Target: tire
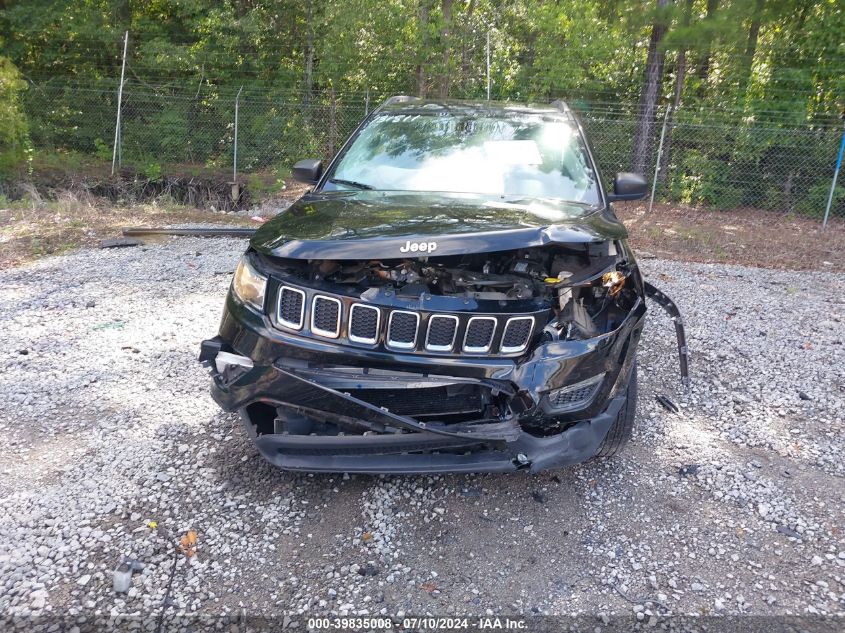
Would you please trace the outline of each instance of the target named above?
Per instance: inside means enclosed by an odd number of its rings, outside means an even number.
[[[610,429],[594,455],[592,459],[606,459],[612,457],[622,450],[631,437],[636,413],[637,391],[637,368],[635,363],[626,391],[626,399]]]

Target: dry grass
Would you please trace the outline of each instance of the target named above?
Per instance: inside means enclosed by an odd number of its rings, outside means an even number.
[[[97,245],[101,239],[120,236],[122,227],[137,225],[157,225],[183,223],[195,223],[246,226],[257,226],[256,222],[242,215],[217,213],[163,202],[126,206],[115,205],[106,200],[85,195],[67,192],[60,193],[54,201],[44,201],[33,189],[24,201],[8,202],[0,201],[0,268],[12,267],[43,256],[62,253],[76,248]]]
[[[617,214],[630,230],[630,242],[638,252],[675,260],[717,263],[733,263],[769,268],[845,271],[845,220],[833,220],[823,232],[818,219],[793,217],[752,209],[729,211],[710,211],[658,204],[650,214],[645,204],[617,204]],[[69,192],[60,193],[54,201],[44,201],[34,189],[29,191],[26,200],[12,203],[0,202],[0,268],[14,266],[43,256],[65,252],[80,247],[97,245],[101,239],[119,236],[123,227],[135,225],[158,225],[188,223],[246,226],[257,226],[256,222],[241,214],[224,214],[163,202],[127,206],[115,205],[101,198]],[[260,215],[271,216],[305,191],[305,186],[291,184],[284,194],[257,207]]]
[[[784,215],[755,209],[716,211],[686,208],[665,204],[656,204],[650,214],[645,203],[617,204],[616,213],[629,229],[630,242],[636,251],[647,252],[662,258],[709,263],[732,263],[774,269],[845,271],[845,220],[833,219],[823,231],[819,219]]]

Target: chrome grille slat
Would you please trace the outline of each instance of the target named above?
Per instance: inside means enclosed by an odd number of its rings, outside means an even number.
[[[311,331],[318,335],[330,338],[338,338],[340,329],[341,301],[335,298],[321,295],[317,295],[313,297],[311,313]]]
[[[350,312],[349,323],[349,339],[354,342],[370,344],[374,344],[377,342],[380,325],[380,310],[374,307],[356,303],[352,305]]]
[[[451,351],[453,347],[457,331],[459,321],[458,317],[451,315],[438,315],[429,316],[425,347],[428,351]]]
[[[416,345],[417,336],[420,318],[419,313],[400,310],[393,310],[390,315],[388,324],[387,343],[390,347],[401,349],[413,349]]]
[[[497,319],[493,317],[471,317],[467,324],[464,340],[462,348],[464,352],[471,353],[485,353],[490,351],[497,323]]]
[[[287,286],[281,286],[278,294],[277,315],[277,321],[282,325],[289,328],[297,330],[301,329],[304,323],[304,317],[305,295],[304,291]]]
[[[527,346],[533,329],[534,321],[533,317],[520,316],[508,318],[502,337],[500,349],[500,353],[515,353],[524,350]]]

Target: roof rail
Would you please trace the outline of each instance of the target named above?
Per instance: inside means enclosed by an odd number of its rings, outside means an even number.
[[[418,101],[422,100],[418,97],[405,95],[395,95],[397,96],[392,96],[385,100],[380,106],[384,106],[401,103],[405,103]]]
[[[571,113],[571,110],[567,103],[561,99],[557,99],[552,101],[550,105],[565,113]]]

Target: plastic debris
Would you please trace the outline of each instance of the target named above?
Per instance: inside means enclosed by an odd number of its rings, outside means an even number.
[[[665,409],[673,413],[680,413],[680,409],[669,397],[664,394],[658,394],[656,397],[657,402],[661,404]]]
[[[681,466],[678,470],[678,474],[683,477],[694,476],[698,474],[700,467],[698,464],[689,464]]]
[[[144,564],[137,560],[133,559],[124,558],[113,573],[113,591],[116,593],[126,593],[132,585],[132,574],[135,570],[141,572],[144,568]]]

